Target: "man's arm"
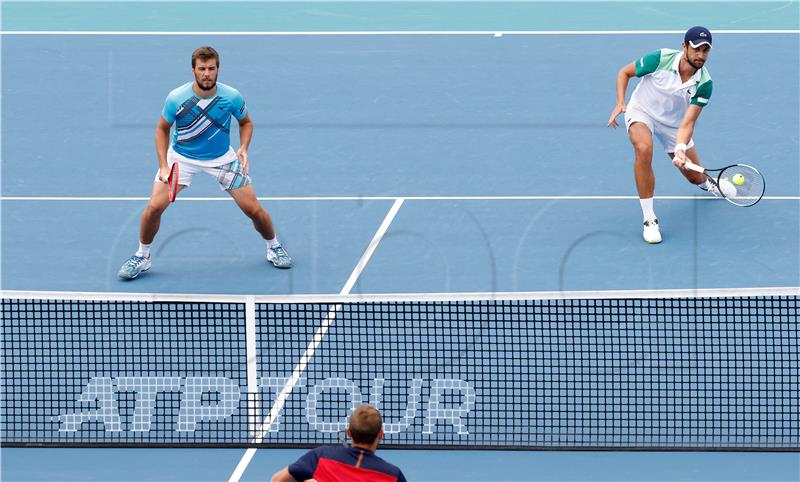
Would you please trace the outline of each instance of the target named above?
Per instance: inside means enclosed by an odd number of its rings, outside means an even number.
[[[252,138],[254,125],[248,113],[239,121],[240,146],[236,153],[238,158],[242,163],[246,173],[248,169],[249,159],[247,151]]]
[[[617,129],[618,125],[616,118],[622,113],[626,111],[626,107],[625,96],[630,78],[636,76],[636,67],[635,63],[631,63],[624,66],[618,71],[616,82],[616,94],[617,100],[616,105],[608,121],[608,125]]]
[[[297,482],[291,475],[288,470],[287,466],[280,471],[274,474],[271,479],[271,482]]]
[[[678,167],[683,167],[683,165],[688,159],[685,152],[688,144],[692,138],[695,125],[702,111],[702,107],[694,104],[690,104],[679,127],[676,137],[676,143],[673,163]]]
[[[169,167],[167,161],[167,153],[169,145],[169,140],[171,124],[162,117],[160,117],[155,131],[155,144],[159,167],[159,178],[166,183],[169,175]]]
[[[316,470],[319,457],[318,456],[319,449],[309,451],[296,461],[273,475],[270,482],[298,482],[298,480],[305,481],[313,480],[313,474]],[[294,479],[295,475],[300,479]]]

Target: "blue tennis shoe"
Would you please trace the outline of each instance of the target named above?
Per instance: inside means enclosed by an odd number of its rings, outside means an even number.
[[[272,263],[275,267],[283,269],[291,268],[293,263],[291,258],[286,251],[281,245],[279,245],[267,249],[267,253],[266,257],[268,261]]]
[[[135,253],[123,264],[118,273],[118,277],[122,279],[131,280],[139,276],[141,273],[150,269],[151,265],[150,257],[137,256]]]

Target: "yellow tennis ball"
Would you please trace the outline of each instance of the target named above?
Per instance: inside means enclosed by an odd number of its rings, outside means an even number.
[[[733,184],[737,186],[739,186],[743,185],[745,181],[745,177],[740,173],[736,173],[738,174],[733,175],[732,180]]]

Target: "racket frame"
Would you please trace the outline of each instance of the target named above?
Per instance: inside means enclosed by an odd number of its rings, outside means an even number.
[[[179,164],[176,160],[172,165],[170,169],[170,173],[167,180],[168,188],[168,192],[169,202],[174,202],[176,198],[177,194],[179,190]]]
[[[684,167],[689,170],[696,172],[701,173],[715,185],[721,197],[732,204],[741,207],[750,207],[758,203],[762,198],[765,191],[765,181],[762,174],[755,167],[745,164],[734,164],[718,169],[713,169],[709,170],[690,161],[686,161]],[[762,189],[760,195],[754,202],[745,205],[737,203],[727,197],[724,193],[719,184],[721,178],[724,172],[729,169],[738,166],[742,166],[752,170],[759,176],[761,177],[762,183]],[[712,175],[716,172],[716,176]]]

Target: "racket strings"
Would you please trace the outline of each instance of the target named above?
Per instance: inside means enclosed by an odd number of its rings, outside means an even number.
[[[749,206],[754,204],[760,200],[764,193],[765,189],[765,184],[764,179],[760,172],[751,166],[741,164],[737,164],[723,169],[718,178],[720,182],[727,181],[732,188],[735,189],[735,193],[725,197],[732,203],[742,206]]]

